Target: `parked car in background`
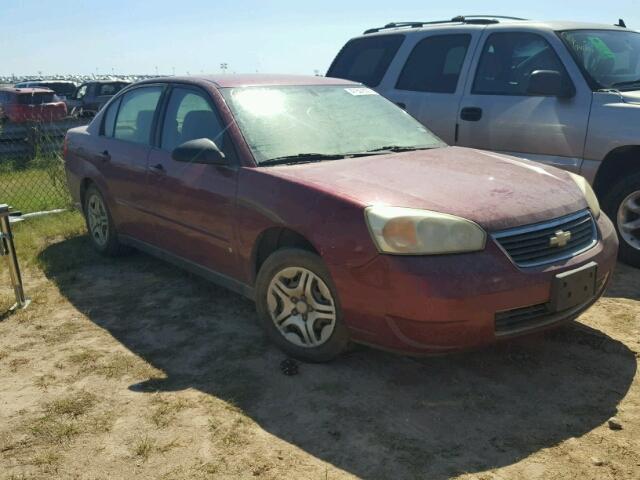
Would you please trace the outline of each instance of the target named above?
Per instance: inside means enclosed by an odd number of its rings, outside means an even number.
[[[94,116],[106,102],[123,88],[132,82],[122,80],[96,80],[82,83],[77,89],[75,93],[68,103],[69,105],[71,114],[75,116]]]
[[[35,81],[26,81],[15,84],[15,88],[44,88],[52,90],[61,100],[65,101],[73,97],[78,86],[74,81],[60,80],[39,80]]]
[[[576,174],[503,155],[446,145],[411,116],[370,89],[349,81],[316,77],[222,75],[217,77],[160,78],[136,83],[113,98],[88,126],[70,129],[65,140],[65,163],[71,195],[82,206],[93,247],[105,254],[117,254],[123,245],[135,246],[255,299],[261,322],[274,342],[290,354],[311,361],[329,360],[344,350],[350,340],[411,353],[442,352],[482,345],[555,326],[577,317],[603,293],[616,261],[618,238],[586,180]]]
[[[621,241],[620,258],[640,268],[640,101],[640,34],[620,26],[564,22],[538,22],[512,18],[471,16],[455,18],[449,21],[393,23],[369,30],[345,44],[326,75],[362,82],[402,107],[449,144],[492,150],[560,167],[584,175],[592,184],[607,214],[614,220]]]
[[[67,108],[64,102],[59,99],[52,90],[40,88],[0,88],[0,120],[16,123],[35,122],[48,122],[60,120],[67,116]]]

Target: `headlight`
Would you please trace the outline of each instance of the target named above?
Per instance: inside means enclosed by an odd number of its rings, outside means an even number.
[[[577,185],[583,193],[587,203],[594,217],[598,218],[600,214],[600,208],[598,200],[595,193],[590,185],[587,180],[583,177],[574,173],[568,172]]]
[[[486,233],[480,226],[469,220],[455,216],[431,211],[400,207],[380,206],[372,206],[365,209],[365,217],[373,238],[380,252],[392,254],[419,255],[469,252],[483,250],[486,242]]]

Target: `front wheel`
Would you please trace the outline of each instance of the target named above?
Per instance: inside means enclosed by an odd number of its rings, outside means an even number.
[[[283,350],[292,356],[305,361],[320,362],[332,360],[348,347],[348,331],[342,320],[342,311],[335,287],[327,269],[319,256],[308,251],[292,248],[279,250],[269,256],[260,269],[256,283],[256,304],[260,320],[271,339]]]
[[[603,197],[603,209],[613,221],[620,241],[619,248],[619,258],[627,264],[640,268],[640,172],[619,180]]]

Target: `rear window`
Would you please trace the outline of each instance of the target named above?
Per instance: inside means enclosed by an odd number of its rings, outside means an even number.
[[[26,105],[37,105],[45,103],[50,103],[54,102],[54,93],[41,92],[43,93],[39,93],[27,94],[20,94],[17,96],[19,104]]]
[[[351,80],[373,87],[377,86],[381,81],[395,55],[404,39],[404,35],[379,35],[354,39],[348,42],[340,52],[329,69],[327,76]]]
[[[97,96],[110,96],[114,95],[121,90],[124,86],[129,85],[126,83],[110,83],[104,84],[99,85]]]

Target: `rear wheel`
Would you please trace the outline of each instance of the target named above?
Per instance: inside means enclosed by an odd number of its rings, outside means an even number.
[[[626,263],[636,267],[640,267],[640,172],[619,180],[605,195],[603,199],[603,209],[613,221],[620,241],[619,258]]]
[[[87,189],[84,200],[84,212],[88,234],[95,249],[100,253],[105,255],[114,256],[123,252],[123,248],[118,242],[116,230],[110,213],[105,200],[102,194],[95,185],[90,185]]]
[[[342,313],[337,293],[329,274],[320,257],[313,253],[298,249],[281,249],[269,256],[260,269],[256,284],[256,304],[260,319],[269,336],[282,350],[299,359],[314,362],[322,362],[331,360],[347,349],[348,343],[348,332],[342,320]]]

